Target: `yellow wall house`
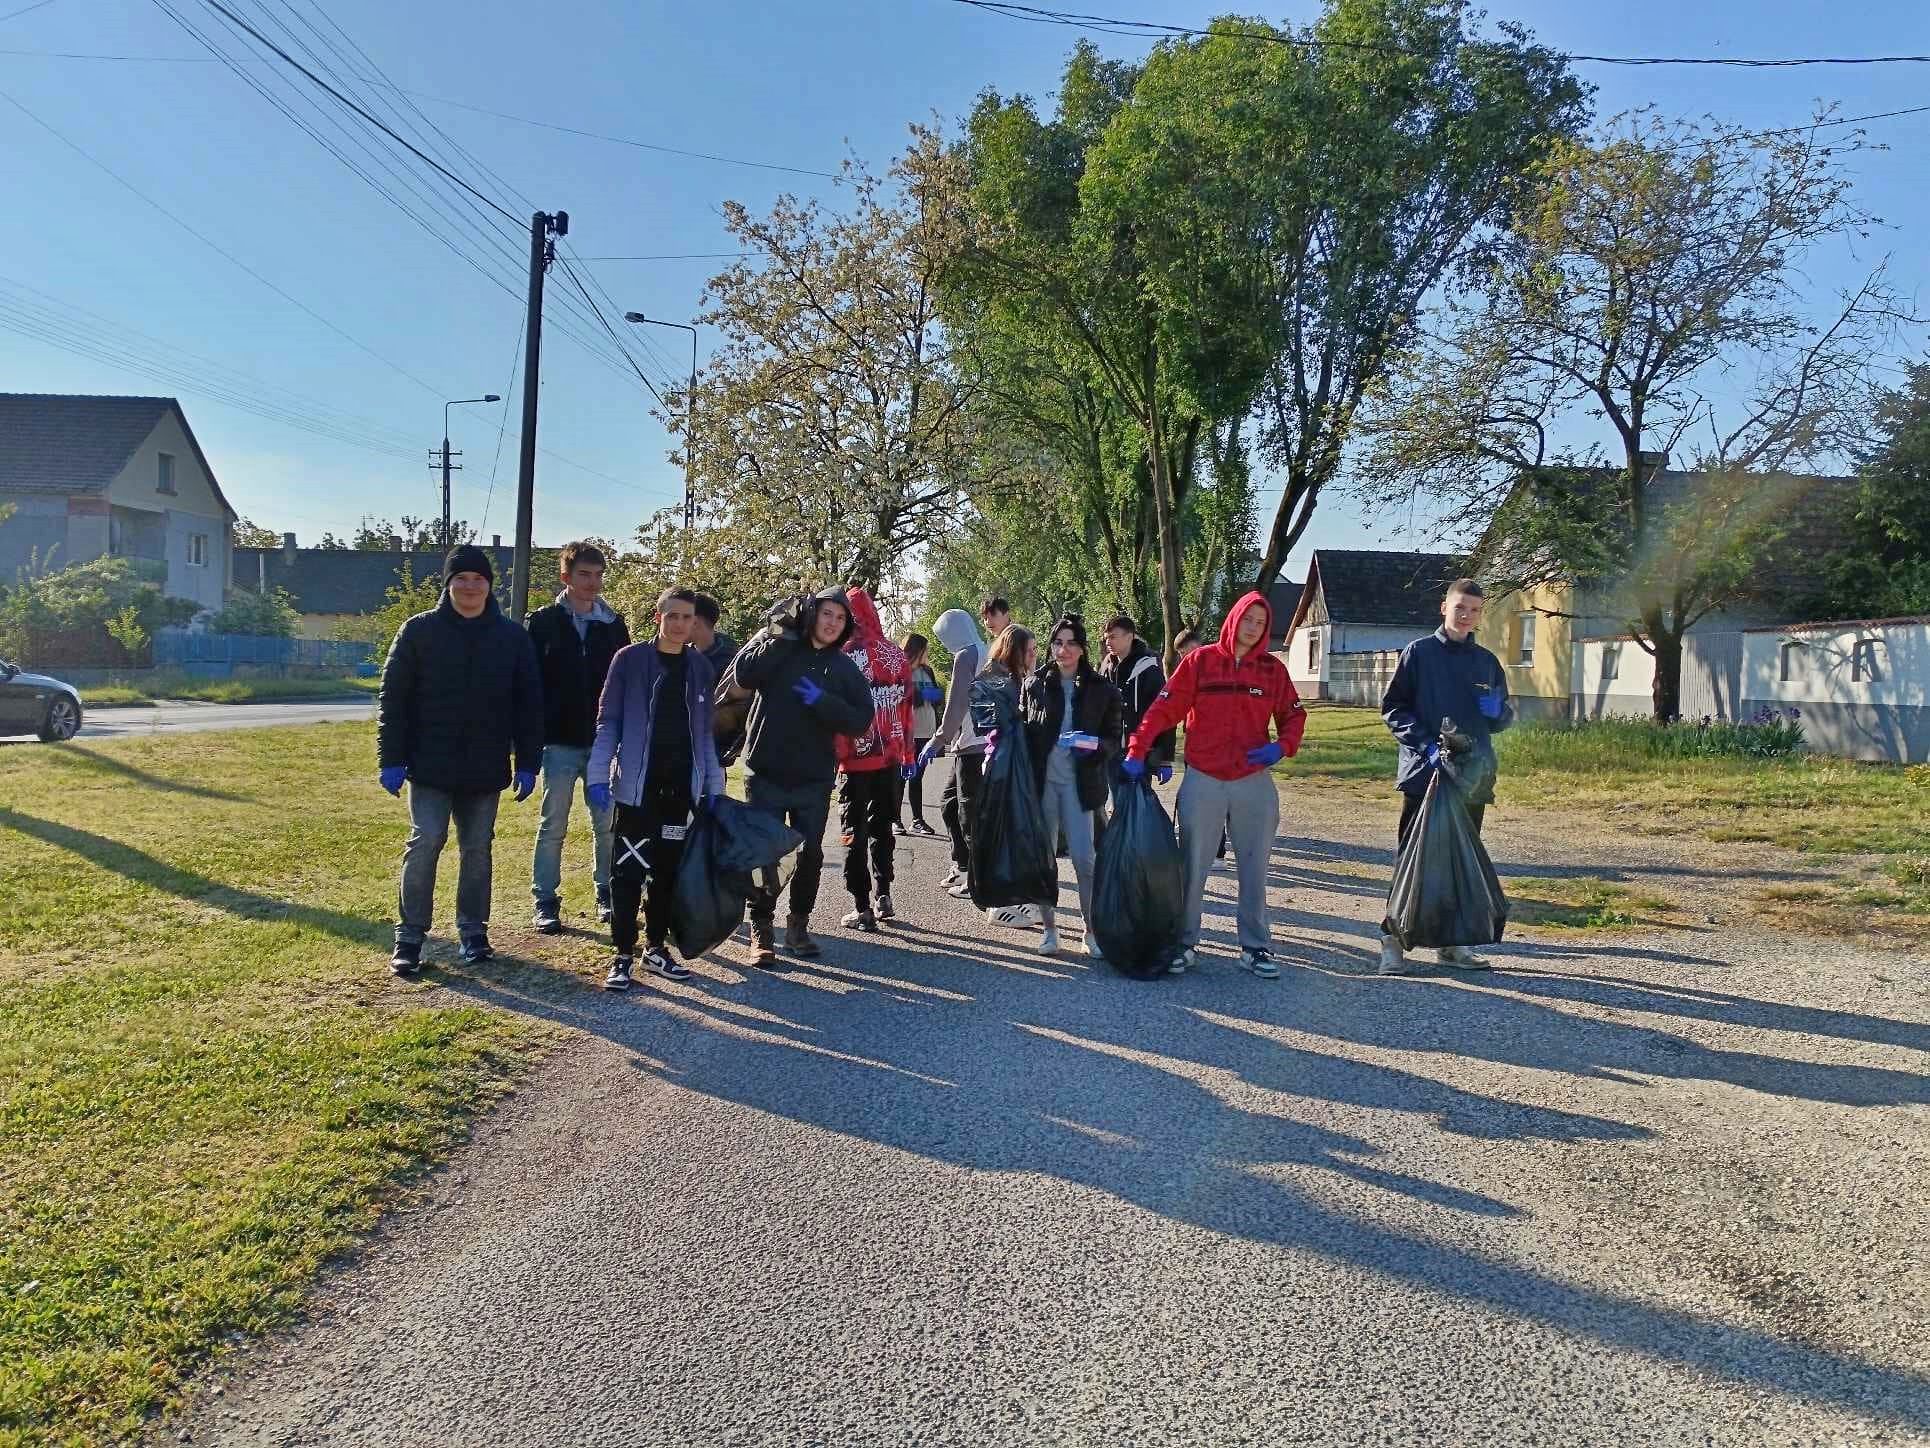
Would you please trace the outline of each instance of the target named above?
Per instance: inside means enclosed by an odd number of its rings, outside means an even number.
[[[1507,672],[1509,689],[1521,718],[1567,718],[1570,712],[1574,627],[1574,586],[1554,583],[1506,593],[1489,593],[1481,626],[1477,632],[1478,641],[1497,655]]]

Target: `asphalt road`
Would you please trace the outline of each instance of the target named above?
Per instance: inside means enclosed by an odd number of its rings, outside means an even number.
[[[760,974],[732,942],[682,984],[646,980],[627,998],[601,994],[596,942],[497,932],[509,960],[387,989],[411,1005],[468,999],[557,1021],[571,1033],[532,1081],[319,1292],[305,1321],[228,1359],[157,1439],[246,1444],[1751,1444],[1930,1442],[1930,1292],[1922,1185],[1930,1173],[1930,970],[1920,958],[1750,932],[1718,910],[1692,928],[1504,947],[1492,977],[1368,975],[1393,805],[1310,804],[1290,794],[1273,873],[1284,978],[1261,983],[1232,964],[1230,877],[1214,880],[1207,964],[1190,976],[1143,984],[1030,950],[1037,936],[993,927],[935,889],[942,851],[926,840],[901,853],[900,922],[874,938],[824,930],[825,959]],[[1670,846],[1533,834],[1501,818],[1490,833],[1505,874],[1597,869],[1622,849],[1629,879],[1686,878]],[[844,909],[834,844],[819,920]],[[1742,866],[1692,886],[1718,902],[1739,884]]]
[[[103,708],[85,712],[79,738],[94,738],[252,728],[373,719],[375,705],[371,698],[348,701],[318,701],[232,705],[167,700],[148,707]]]

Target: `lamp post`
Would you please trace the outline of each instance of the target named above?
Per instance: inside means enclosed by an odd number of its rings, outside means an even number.
[[[686,423],[684,483],[684,555],[687,563],[691,535],[694,530],[694,496],[692,484],[692,464],[694,448],[694,424],[697,330],[694,325],[652,319],[639,312],[625,312],[625,320],[631,324],[660,326],[687,330],[691,336],[691,360],[689,382],[686,398]]]
[[[478,398],[450,400],[444,403],[444,420],[443,437],[440,452],[441,486],[441,545],[445,553],[451,545],[451,460],[449,410],[451,406],[475,403],[493,403],[501,400],[499,395],[489,394]]]

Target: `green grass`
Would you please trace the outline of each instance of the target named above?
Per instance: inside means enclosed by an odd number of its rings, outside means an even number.
[[[1833,918],[1817,915],[1818,928],[1930,935],[1930,864],[1924,820],[1930,817],[1930,766],[1900,767],[1805,755],[1777,758],[1659,755],[1643,729],[1524,725],[1498,736],[1498,807],[1596,816],[1614,829],[1634,834],[1691,834],[1735,847],[1742,861],[1751,845],[1769,845],[1825,857],[1877,856],[1876,866],[1849,866],[1831,898],[1846,908]],[[1284,777],[1331,781],[1361,793],[1383,794],[1393,783],[1398,750],[1377,713],[1366,708],[1314,707],[1301,754],[1281,769]]]
[[[427,987],[391,984],[384,965],[404,808],[375,787],[369,726],[358,724],[85,743],[0,752],[0,1221],[0,1443],[87,1443],[129,1436],[231,1332],[256,1332],[284,1317],[323,1261],[355,1240],[399,1187],[459,1138],[471,1116],[506,1088],[549,1034],[527,1019],[469,1007],[427,1007]],[[523,872],[535,813],[506,804],[497,844],[500,919],[527,898]],[[568,975],[510,961],[500,969],[572,990]]]
[[[181,700],[231,704],[262,703],[372,695],[379,689],[379,679],[353,677],[331,678],[247,678],[227,680],[194,679],[183,675],[157,675],[133,681],[122,681],[81,689],[83,703],[90,708],[145,705],[160,700]]]
[[[1622,884],[1595,877],[1513,878],[1503,882],[1510,904],[1510,924],[1553,930],[1596,933],[1677,924],[1673,904],[1657,895],[1642,893]]]

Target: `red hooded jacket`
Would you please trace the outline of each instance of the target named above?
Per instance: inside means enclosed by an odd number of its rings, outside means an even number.
[[[852,774],[902,766],[914,760],[913,672],[902,650],[885,635],[875,605],[864,588],[848,588],[853,627],[844,648],[868,683],[874,704],[873,726],[861,736],[837,736],[838,768]]]
[[[1270,742],[1274,725],[1284,756],[1298,753],[1308,718],[1284,664],[1266,649],[1273,630],[1273,612],[1266,596],[1256,591],[1243,595],[1224,618],[1217,643],[1201,647],[1179,662],[1166,686],[1142,718],[1128,746],[1129,757],[1143,761],[1161,733],[1184,721],[1186,766],[1220,780],[1236,780],[1260,771],[1246,760],[1246,751]],[[1245,659],[1236,659],[1235,642],[1239,618],[1256,602],[1267,611],[1267,632]]]

